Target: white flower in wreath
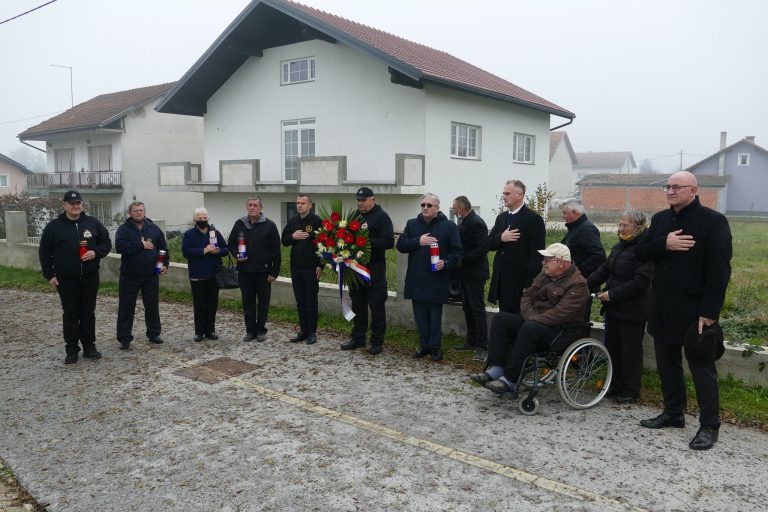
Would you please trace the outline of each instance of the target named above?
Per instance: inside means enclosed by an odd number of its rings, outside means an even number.
[[[345,247],[345,243],[344,240],[338,240],[336,245],[340,248],[344,248]]]
[[[369,223],[365,222],[361,224],[361,229],[363,230],[367,230],[368,228],[368,224]]]
[[[340,220],[338,224],[339,227],[342,228],[346,228],[347,226],[347,221],[345,220]]]
[[[337,263],[342,263],[344,258],[340,256],[338,256],[333,260]]]
[[[321,243],[318,243],[317,248],[318,252],[324,252],[326,251],[326,247]]]
[[[345,259],[350,257],[350,251],[345,249],[346,250],[342,250],[340,254]]]
[[[364,251],[358,251],[356,254],[356,259],[358,259],[362,258],[364,253],[362,252]]]

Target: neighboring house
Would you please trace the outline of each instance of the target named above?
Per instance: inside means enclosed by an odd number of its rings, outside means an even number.
[[[671,174],[635,174],[631,175],[605,174],[593,174],[585,177],[577,183],[582,201],[587,210],[619,213],[630,208],[649,213],[660,211],[669,207],[666,199],[666,195],[662,188],[666,183]],[[698,180],[698,195],[702,204],[722,212],[724,211],[725,195],[729,180],[727,176],[701,176]]]
[[[574,168],[576,182],[590,174],[636,174],[640,172],[636,164],[632,153],[628,151],[621,152],[596,152],[576,153],[577,164]]]
[[[203,203],[202,194],[187,191],[173,194],[158,191],[158,162],[181,161],[202,162],[202,121],[191,117],[160,114],[153,109],[159,98],[174,85],[168,83],[97,96],[26,130],[18,136],[21,141],[33,140],[46,142],[48,173],[34,173],[27,176],[27,188],[40,193],[61,194],[71,188],[80,190],[85,200],[88,211],[109,226],[117,213],[125,213],[126,206],[136,199],[146,203],[148,217],[155,219],[164,219],[168,227],[191,223],[193,209]]]
[[[20,163],[0,153],[0,195],[13,195],[21,193],[25,190],[26,180],[26,176],[33,173]]]
[[[213,182],[199,182],[185,165],[170,164],[159,169],[162,190],[203,192],[213,222],[224,226],[243,214],[246,197],[257,193],[263,197],[265,213],[281,226],[293,214],[296,191],[308,192],[319,206],[334,197],[343,199],[346,208],[355,206],[354,194],[362,184],[372,187],[379,203],[391,214],[396,229],[403,229],[406,220],[419,214],[418,200],[425,191],[438,194],[447,215],[453,197],[466,194],[488,223],[492,220],[506,179],[521,179],[532,189],[548,180],[550,115],[572,120],[575,114],[449,54],[340,17],[287,0],[252,1],[159,103],[157,111],[204,118],[204,176]]]
[[[728,176],[727,197],[725,203],[725,213],[737,215],[768,214],[768,195],[766,191],[768,187],[768,150],[756,144],[753,136],[748,136],[729,146],[726,145],[727,132],[721,132],[720,150],[712,155],[686,169],[696,175],[700,180],[706,176]]]
[[[552,131],[550,135],[549,170],[549,181],[548,190],[555,193],[554,198],[568,198],[574,196],[576,178],[575,180],[574,168],[577,164],[577,158],[566,131]]]

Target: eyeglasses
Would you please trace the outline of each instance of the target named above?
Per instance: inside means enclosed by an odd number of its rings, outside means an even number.
[[[618,228],[622,229],[635,227],[631,224],[619,223],[617,224]]]
[[[672,192],[676,193],[682,189],[685,188],[691,188],[694,186],[692,185],[682,185],[684,186],[676,185],[666,185],[662,187],[663,192],[668,192],[672,191]]]
[[[434,205],[430,203],[422,203],[420,204],[421,208],[432,208]]]

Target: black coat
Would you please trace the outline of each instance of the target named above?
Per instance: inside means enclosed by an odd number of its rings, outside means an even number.
[[[489,249],[496,252],[493,265],[493,270],[488,298],[489,302],[496,303],[499,296],[499,287],[507,287],[515,293],[518,302],[524,288],[530,285],[541,270],[542,257],[537,251],[544,248],[546,232],[543,219],[536,213],[523,205],[516,215],[510,217],[510,213],[506,211],[498,215],[489,236]],[[509,227],[520,230],[520,238],[513,242],[501,242],[501,233]]]
[[[450,270],[456,267],[462,255],[461,242],[457,226],[446,217],[442,212],[438,212],[437,216],[428,223],[424,221],[422,214],[415,218],[408,221],[404,230],[397,242],[397,250],[403,253],[408,253],[408,267],[405,280],[404,298],[424,302],[443,303],[447,302],[450,280]],[[434,272],[431,270],[430,255],[430,246],[423,246],[419,244],[419,238],[426,233],[438,239],[440,258],[446,263],[443,270]]]
[[[653,264],[649,262],[642,263],[637,260],[635,252],[637,244],[646,234],[642,234],[637,238],[627,241],[621,240],[613,247],[607,260],[591,273],[588,279],[588,285],[590,290],[598,289],[601,284],[606,283],[605,290],[609,291],[610,301],[603,303],[606,317],[621,321],[636,322],[645,322],[647,318],[651,292],[650,288],[653,277]]]
[[[371,245],[371,254],[369,264],[374,264],[378,263],[385,264],[385,251],[394,247],[394,231],[391,219],[387,213],[378,205],[374,205],[372,209],[364,214],[360,214],[363,218],[363,222],[369,231],[369,238]]]
[[[483,219],[473,210],[459,223],[459,234],[461,239],[462,251],[462,256],[459,267],[455,271],[455,276],[460,279],[486,281],[489,277],[489,267],[487,255],[488,251],[488,229]]]
[[[672,208],[656,213],[652,218],[648,233],[637,245],[636,254],[639,261],[654,261],[654,274],[652,294],[652,304],[648,327],[649,333],[663,342],[682,345],[686,329],[700,317],[718,320],[725,299],[725,295],[731,272],[732,236],[727,219],[720,213],[701,205],[697,196],[693,202],[676,214]],[[687,251],[667,251],[666,246],[667,234],[680,229],[685,234],[693,236],[696,245]]]
[[[235,222],[228,238],[227,245],[235,251],[238,245],[238,237],[241,232],[244,234],[246,245],[247,260],[237,263],[238,272],[255,273],[268,273],[275,278],[279,275],[281,264],[280,236],[275,223],[265,217],[263,212],[255,224],[251,224],[246,215]]]
[[[315,268],[324,266],[321,258],[316,253],[316,247],[313,243],[315,236],[315,232],[320,226],[322,221],[319,216],[310,212],[302,219],[298,214],[289,219],[282,232],[281,239],[283,246],[291,246],[290,257],[290,264],[291,268]],[[294,240],[292,234],[298,230],[309,232],[309,237],[301,240]]]
[[[149,219],[145,219],[141,231],[136,225],[130,217],[117,229],[115,243],[116,252],[121,254],[120,272],[131,277],[145,277],[153,275],[159,250],[167,251],[164,261],[164,266],[168,266],[170,258],[164,232]],[[153,250],[145,250],[141,239],[152,241],[154,246]]]
[[[601,240],[599,231],[592,222],[588,220],[586,214],[582,214],[577,220],[572,223],[566,223],[566,227],[568,231],[562,241],[569,249],[571,253],[571,259],[577,266],[584,277],[588,278],[602,263],[606,261],[606,255]]]
[[[58,217],[49,222],[45,227],[41,236],[39,247],[39,258],[43,275],[47,281],[54,277],[78,277],[98,273],[100,259],[108,255],[112,247],[108,232],[100,222],[94,217],[81,213],[77,220],[71,220],[67,218],[65,213],[61,213]],[[80,241],[86,241],[88,250],[93,250],[96,256],[93,260],[82,262],[79,255]]]

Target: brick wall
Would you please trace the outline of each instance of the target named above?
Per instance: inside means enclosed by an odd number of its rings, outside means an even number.
[[[600,186],[582,186],[581,192],[583,204],[587,210],[614,212],[620,212],[630,207],[643,212],[655,212],[669,207],[660,185],[656,187],[622,187]],[[702,204],[716,210],[718,196],[720,189],[700,189],[698,193]]]

